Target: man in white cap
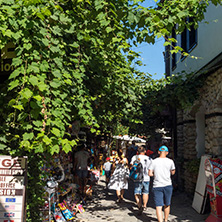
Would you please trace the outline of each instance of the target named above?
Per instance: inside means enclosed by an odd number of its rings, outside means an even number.
[[[170,211],[171,198],[172,196],[173,188],[171,179],[171,175],[175,175],[175,165],[172,159],[167,158],[167,156],[169,152],[168,148],[165,146],[161,146],[158,151],[159,157],[153,160],[149,168],[149,176],[154,176],[153,187],[154,200],[156,207],[156,211],[158,222],[167,222]],[[164,221],[163,218],[162,209],[164,206]]]

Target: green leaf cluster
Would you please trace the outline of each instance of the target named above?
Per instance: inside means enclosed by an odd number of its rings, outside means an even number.
[[[203,85],[207,77],[203,72],[201,75],[196,75],[196,73],[187,73],[183,72],[181,73],[175,74],[170,77],[160,79],[160,80],[148,82],[145,87],[147,91],[146,92],[144,97],[143,97],[141,110],[143,114],[137,117],[142,121],[142,124],[131,124],[129,131],[130,133],[135,134],[144,135],[148,137],[155,135],[155,129],[162,128],[166,127],[166,121],[172,121],[172,119],[167,119],[168,117],[161,114],[164,110],[168,109],[169,113],[174,109],[178,109],[185,110],[190,108],[193,104],[199,97],[200,89]]]

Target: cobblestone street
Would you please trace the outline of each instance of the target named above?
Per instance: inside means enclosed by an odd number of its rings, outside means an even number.
[[[129,181],[129,189],[125,191],[124,198],[125,196],[125,201],[122,203],[115,203],[116,198],[115,191],[107,190],[105,188],[104,177],[102,177],[97,185],[94,186],[93,196],[93,200],[88,200],[86,205],[84,206],[85,212],[77,215],[77,222],[97,222],[106,221],[119,222],[123,221],[130,222],[140,221],[147,222],[153,222],[157,221],[155,209],[153,204],[152,195],[151,193],[148,205],[147,211],[142,214],[141,216],[137,216],[137,209],[134,198],[133,193],[133,183]],[[176,222],[204,222],[208,215],[208,214],[201,215],[196,212],[192,207],[192,200],[183,193],[175,193],[172,198],[171,212],[169,217],[169,221]]]

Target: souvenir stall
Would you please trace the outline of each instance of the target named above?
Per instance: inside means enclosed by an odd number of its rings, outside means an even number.
[[[85,127],[80,127],[80,121],[74,121],[67,130],[70,134],[72,138],[78,138],[79,142],[78,146],[79,145],[85,145],[90,155],[88,166],[88,180],[87,184],[84,188],[84,193],[79,185],[78,186],[76,175],[73,168],[74,164],[74,158],[79,146],[73,148],[73,151],[67,154],[62,151],[58,154],[53,156],[41,169],[43,173],[48,176],[42,178],[44,179],[46,185],[45,188],[45,201],[44,205],[41,210],[42,214],[43,221],[57,222],[68,221],[75,221],[76,213],[82,213],[86,210],[83,209],[87,199],[92,198],[93,185],[97,183],[101,175],[102,170],[101,167],[104,163],[104,159],[108,154],[109,151],[107,139],[109,138],[106,134],[99,136],[97,136],[91,133],[89,128]]]
[[[42,221],[56,222],[71,221],[75,221],[75,217],[77,213],[82,213],[85,211],[83,207],[86,203],[86,198],[91,198],[92,194],[92,187],[91,178],[89,178],[89,184],[87,184],[84,191],[85,194],[83,198],[80,186],[77,183],[73,167],[74,165],[74,158],[75,152],[79,149],[76,147],[74,147],[72,152],[66,153],[64,151],[60,151],[59,154],[54,155],[48,162],[47,160],[45,164],[41,169],[44,175],[43,179],[45,182],[46,186],[44,187],[45,191],[45,195],[44,197],[45,201],[44,205],[41,210],[42,214]],[[72,125],[68,130],[68,131],[74,139],[77,135],[81,144],[81,142],[86,143],[86,132],[82,131],[77,120]]]
[[[105,161],[106,157],[110,157],[111,154],[110,149],[110,145],[111,143],[110,138],[111,138],[109,134],[108,133],[104,133],[101,135],[94,136],[93,139],[91,141],[91,150],[90,150],[93,160],[90,169],[91,169],[93,173],[98,173],[99,170],[100,174],[101,175],[103,175],[104,174],[103,169],[103,165]],[[90,140],[91,139],[87,140],[90,141]]]
[[[44,179],[46,184],[45,189],[45,201],[44,205],[41,210],[42,214],[41,217],[43,218],[42,221],[58,222],[69,221],[73,221],[77,213],[83,213],[84,211],[83,205],[85,204],[85,200],[80,194],[79,190],[79,186],[75,183],[73,175],[73,168],[72,170],[73,163],[72,154],[71,152],[67,154],[63,152],[60,152],[59,155],[55,155],[53,159],[50,162],[50,163],[42,167],[42,171],[48,176]],[[91,197],[92,193],[92,187],[89,185],[87,185],[85,192],[87,196]]]

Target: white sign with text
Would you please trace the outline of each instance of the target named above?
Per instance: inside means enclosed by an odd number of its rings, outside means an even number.
[[[12,222],[18,221],[22,222],[25,221],[25,192],[26,188],[27,166],[27,157],[18,157],[4,156],[0,156],[0,221],[14,221]]]

